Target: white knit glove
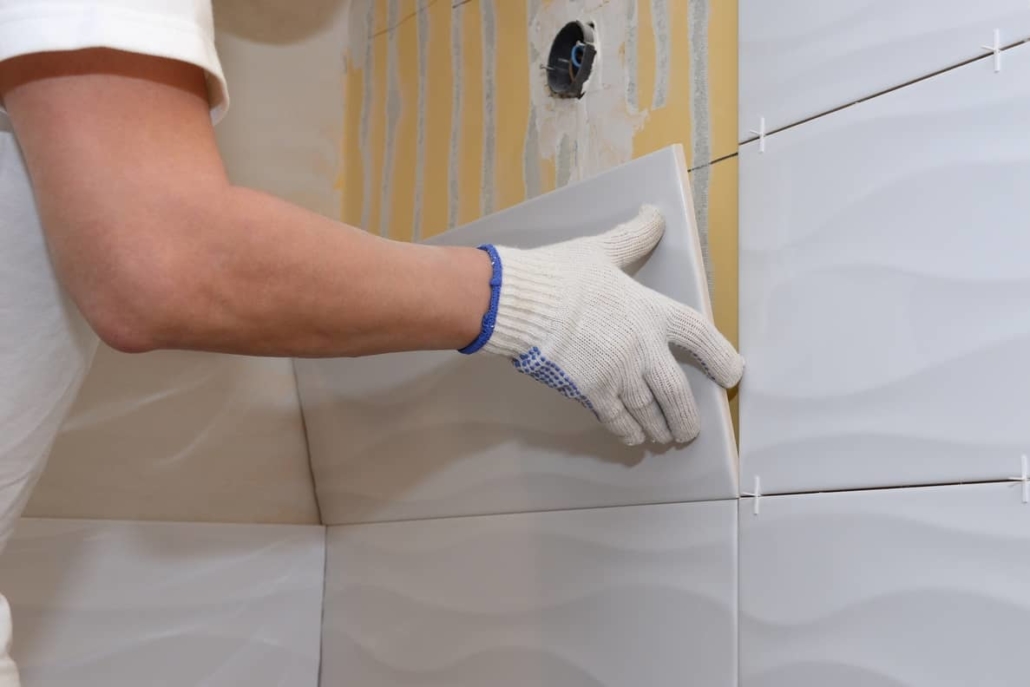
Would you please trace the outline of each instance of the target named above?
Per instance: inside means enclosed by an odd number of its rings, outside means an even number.
[[[479,350],[511,358],[516,368],[592,410],[601,422],[627,445],[641,444],[647,438],[660,443],[687,442],[698,436],[700,425],[696,404],[685,375],[670,351],[670,343],[687,349],[714,381],[727,388],[737,385],[743,373],[743,359],[707,318],[690,308],[646,287],[621,270],[646,255],[659,243],[664,231],[664,220],[656,208],[644,206],[636,218],[600,235],[527,250],[504,247],[484,246],[494,263],[493,296],[480,338],[461,352],[470,353]]]

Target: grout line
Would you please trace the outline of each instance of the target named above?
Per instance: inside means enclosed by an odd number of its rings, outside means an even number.
[[[883,491],[909,489],[925,489],[942,487],[993,484],[1008,484],[1009,480],[1005,478],[989,478],[989,479],[948,482],[933,482],[883,486],[853,487],[807,490],[783,492],[762,492],[761,499],[786,496],[797,496],[856,492]],[[745,499],[751,497],[739,497]]]
[[[313,497],[316,508],[316,513],[320,525],[325,526],[321,505],[318,495],[316,478],[315,477],[311,452],[307,423],[299,383],[299,379],[296,368],[296,359],[290,359],[295,385],[295,391],[298,403],[299,411],[304,438],[312,490]]]
[[[710,167],[718,163],[726,161],[735,158],[739,156],[739,152],[737,151],[731,153],[709,161],[709,162],[698,165],[688,168],[688,173],[707,167]]]
[[[741,497],[733,496],[722,498],[714,498],[685,501],[680,500],[637,503],[607,504],[592,506],[557,507],[540,509],[457,514],[422,517],[408,517],[383,520],[355,521],[327,524],[326,527],[344,527],[370,525],[380,525],[400,523],[443,521],[466,518],[499,517],[585,511],[598,511],[625,508],[713,503],[732,501],[739,501]]]
[[[979,61],[993,59],[993,55],[989,53],[984,55],[973,57],[891,87],[882,90],[819,113],[765,132],[766,137],[791,129],[882,96],[960,68]],[[1030,37],[1007,45],[1001,48],[1002,52],[1030,43]],[[740,147],[758,140],[757,135],[740,141]]]
[[[740,685],[742,672],[741,629],[742,624],[741,595],[743,566],[741,564],[741,536],[742,532],[739,506],[734,511],[735,524],[736,530],[735,535],[736,555],[734,563],[735,580],[734,619],[736,645],[735,649],[736,653],[736,674],[734,684]]]
[[[319,639],[318,669],[317,673],[318,679],[317,685],[321,685],[325,684],[323,671],[324,667],[325,643],[325,624],[328,576],[328,527],[323,525],[323,547],[322,549],[323,557],[322,591],[320,608]]]
[[[454,514],[423,517],[407,517],[378,520],[325,523],[325,527],[346,527],[370,525],[381,525],[420,522],[443,521],[458,519],[513,516],[584,511],[598,511],[625,508],[684,505],[725,502],[729,501],[738,502],[746,501],[752,497],[738,495],[722,498],[713,498],[689,500],[655,501],[587,506],[559,507],[525,510]],[[1007,485],[1012,482],[1006,478],[994,478],[990,479],[966,481],[846,488],[785,492],[762,493],[762,499],[779,497],[858,492],[915,489],[992,484]]]

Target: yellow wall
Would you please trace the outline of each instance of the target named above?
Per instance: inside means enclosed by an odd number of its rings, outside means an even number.
[[[733,0],[357,0],[351,0],[350,41],[346,57],[342,216],[345,221],[385,235],[408,240],[426,237],[673,143],[682,143],[691,169],[699,227],[706,242],[717,324],[735,343],[737,338],[737,169],[736,159],[737,63],[737,3]],[[547,95],[541,64],[556,30],[575,17],[596,21],[602,59],[583,100],[557,100]]]

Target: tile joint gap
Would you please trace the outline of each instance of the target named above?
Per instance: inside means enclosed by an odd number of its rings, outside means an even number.
[[[800,120],[783,125],[765,132],[766,137],[791,129],[893,92],[949,72],[976,62],[995,59],[991,53],[972,57],[933,72],[920,76],[830,109],[815,114]],[[1030,37],[1008,44],[1002,47],[999,51],[1004,52],[1030,43]],[[738,145],[741,146],[759,141],[759,136],[753,136],[741,140]]]

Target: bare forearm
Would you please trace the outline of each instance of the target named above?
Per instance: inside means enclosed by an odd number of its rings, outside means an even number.
[[[172,291],[165,321],[154,323],[155,347],[190,348],[250,354],[305,356],[350,356],[402,350],[458,349],[476,338],[489,298],[490,262],[485,254],[475,249],[435,247],[389,241],[323,217],[266,194],[232,186],[218,195],[213,207],[198,207],[199,217],[178,229],[191,235],[175,239],[186,250],[175,263],[174,272],[182,276],[181,291]]]
[[[174,61],[108,50],[85,50],[72,53],[42,53],[0,62],[0,92],[11,115],[29,169],[54,266],[68,292],[98,333],[113,346],[132,351],[160,348],[188,348],[250,354],[302,356],[343,356],[402,350],[460,348],[476,338],[489,298],[489,259],[476,249],[429,247],[386,241],[266,194],[229,185],[210,125],[204,75],[197,67]]]

